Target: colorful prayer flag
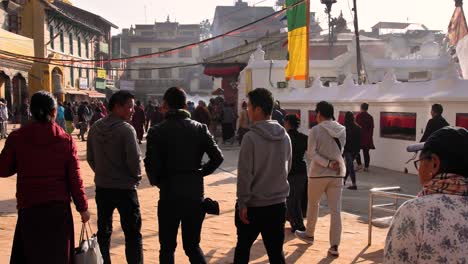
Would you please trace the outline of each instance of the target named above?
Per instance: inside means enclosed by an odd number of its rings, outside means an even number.
[[[288,30],[288,50],[289,58],[285,73],[287,80],[293,79],[296,80],[307,80],[309,75],[309,18],[308,14],[309,10],[309,0],[286,0],[286,6],[288,7],[295,6],[287,10]]]
[[[461,40],[464,36],[468,35],[468,28],[466,19],[464,14],[462,5],[460,4],[458,5],[457,5],[450,22],[448,29],[448,37],[450,42],[450,46],[456,46],[459,40]]]

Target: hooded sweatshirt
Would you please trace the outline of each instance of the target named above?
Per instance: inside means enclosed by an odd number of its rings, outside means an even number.
[[[292,163],[292,152],[291,141],[285,129],[275,121],[269,120],[254,123],[249,132],[245,134],[239,155],[237,186],[237,201],[239,208],[254,207],[263,207],[285,202],[289,194],[289,185],[287,179]]]
[[[344,177],[346,170],[345,163],[342,154],[346,141],[346,128],[335,121],[324,121],[311,129],[308,144],[308,157],[311,162],[309,172],[309,178],[319,177]],[[340,170],[338,173],[334,170],[327,168],[332,161],[338,161],[340,166]],[[339,140],[341,147],[339,148],[335,138]]]
[[[127,122],[111,114],[95,123],[91,128],[89,132],[87,146],[87,161],[95,173],[95,183],[97,188],[122,189],[132,190],[137,187],[141,179],[141,170],[140,166],[141,158],[141,153],[137,141],[135,129]]]

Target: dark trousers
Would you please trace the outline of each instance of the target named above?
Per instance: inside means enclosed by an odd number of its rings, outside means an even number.
[[[355,157],[359,155],[358,153],[350,152],[344,152],[344,154],[346,165],[346,174],[344,179],[345,183],[347,179],[350,175],[353,186],[357,185],[356,184],[356,176],[354,168],[354,161]]]
[[[222,134],[223,140],[224,142],[230,139],[234,136],[234,125],[231,123],[223,123],[222,126]]]
[[[362,149],[363,155],[364,156],[365,168],[369,168],[370,162],[370,156],[369,149]],[[362,163],[360,154],[359,152],[356,156],[356,161],[358,165],[362,165]]]
[[[306,173],[302,174],[289,175],[288,180],[290,187],[290,193],[287,199],[287,214],[292,228],[296,230],[305,228],[304,227],[302,206],[302,202],[304,195],[307,191],[307,174]]]
[[[207,263],[206,262],[203,252],[199,245],[201,238],[201,232],[203,221],[205,217],[205,213],[202,206],[202,200],[188,201],[160,200],[158,204],[159,237],[160,245],[160,252],[159,259],[161,264],[171,264],[175,263],[174,254],[177,244],[177,236],[179,225],[181,225],[182,231],[183,248],[186,254],[189,258],[190,263],[201,264]]]
[[[71,210],[69,203],[51,203],[51,204],[18,210],[18,218],[13,243],[10,264],[48,263],[53,264],[64,264],[73,263],[74,255],[74,228]]]
[[[236,205],[235,224],[237,228],[237,235],[238,239],[235,251],[234,264],[246,264],[249,262],[250,254],[250,249],[260,233],[261,235],[271,264],[285,263],[285,259],[283,249],[283,245],[285,236],[284,232],[285,224],[286,204],[284,203],[263,207],[249,207],[247,213],[250,224],[245,224],[241,222],[237,207]]]
[[[103,258],[105,264],[110,264],[111,262],[109,250],[112,232],[112,223],[114,210],[117,209],[120,215],[121,227],[125,236],[125,247],[126,259],[129,264],[139,264],[143,263],[143,254],[141,228],[142,224],[140,211],[140,207],[136,190],[128,190],[112,189],[96,188],[96,199],[98,218],[98,229],[97,236]]]
[[[248,131],[249,133],[249,129],[243,128],[239,128],[238,131],[239,140],[239,144],[242,144],[242,141],[244,136]]]

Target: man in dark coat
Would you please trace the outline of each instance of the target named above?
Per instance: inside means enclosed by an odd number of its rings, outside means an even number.
[[[192,119],[198,122],[207,125],[209,128],[211,121],[211,116],[209,111],[206,106],[206,105],[203,101],[199,101],[199,103],[193,114]]]
[[[442,105],[438,104],[434,104],[433,106],[432,104],[431,114],[432,118],[427,122],[426,128],[420,142],[425,142],[429,137],[432,134],[436,131],[446,126],[449,126],[449,123],[442,117],[443,109]]]
[[[146,117],[145,112],[142,105],[140,101],[137,101],[136,104],[135,108],[135,112],[132,118],[132,124],[135,129],[137,134],[137,138],[139,142],[139,144],[142,144],[142,141],[144,133],[144,128],[146,121]]]
[[[373,138],[374,126],[374,122],[373,118],[368,112],[369,105],[366,102],[361,105],[361,112],[356,116],[356,120],[357,124],[361,127],[361,148],[363,151],[365,166],[364,171],[368,171],[370,163],[370,152],[369,154],[370,149],[375,149]],[[355,157],[359,167],[362,168],[362,164],[360,154]]]
[[[175,264],[174,255],[177,244],[177,235],[180,224],[182,227],[182,234],[183,248],[191,263],[207,263],[200,245],[202,224],[205,217],[205,212],[203,208],[204,194],[204,177],[213,173],[223,162],[223,157],[219,148],[205,125],[190,119],[190,115],[186,110],[186,93],[180,88],[172,87],[166,91],[163,101],[163,109],[168,110],[165,121],[153,127],[148,131],[146,156],[144,161],[147,174],[151,184],[157,186],[160,190],[158,209],[159,239],[160,243],[159,263]],[[208,155],[209,161],[202,163],[204,154]]]

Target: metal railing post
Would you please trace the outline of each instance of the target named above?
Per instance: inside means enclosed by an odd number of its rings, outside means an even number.
[[[370,246],[372,242],[372,230],[373,206],[373,193],[371,190],[370,195],[369,211],[368,222],[368,245]]]

